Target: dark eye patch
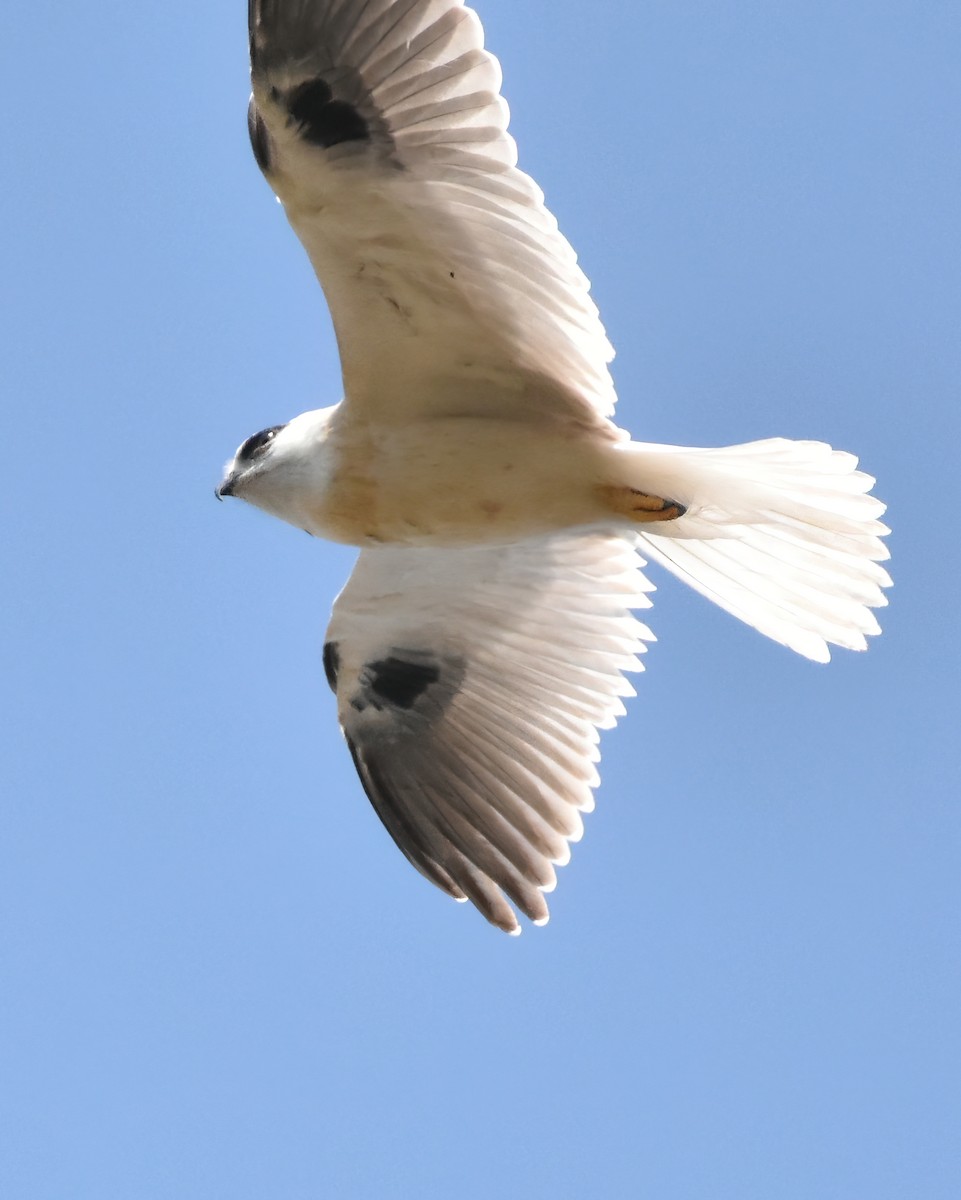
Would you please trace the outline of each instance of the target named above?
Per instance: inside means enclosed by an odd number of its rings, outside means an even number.
[[[242,462],[249,461],[264,449],[284,426],[278,425],[261,431],[248,438],[242,445],[237,454],[237,459]]]

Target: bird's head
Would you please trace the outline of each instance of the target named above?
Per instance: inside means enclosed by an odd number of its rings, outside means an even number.
[[[301,526],[304,503],[325,489],[328,473],[324,445],[335,407],[304,413],[286,424],[269,427],[249,437],[242,443],[225,469],[223,480],[214,491],[218,499],[233,495],[291,523]]]

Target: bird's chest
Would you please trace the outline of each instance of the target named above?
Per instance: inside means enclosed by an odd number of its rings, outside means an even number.
[[[334,433],[323,447],[324,468],[312,481],[304,497],[306,516],[305,526],[309,532],[329,540],[356,545],[374,544],[382,540],[380,535],[382,494],[385,484],[385,459],[377,440],[361,430],[350,430],[345,433]]]
[[[470,473],[455,470],[449,455],[399,431],[393,436],[347,436],[329,448],[330,458],[323,486],[315,491],[309,512],[311,532],[330,539],[357,545],[398,544],[429,544],[441,540],[453,521],[463,523],[463,513],[455,514],[451,508],[463,508],[463,495],[470,487]]]
[[[459,419],[432,421],[372,432],[362,427],[337,431],[324,447],[327,460],[322,486],[312,490],[306,527],[316,535],[351,544],[465,545],[504,542],[560,528],[591,516],[581,495],[583,464],[572,460],[570,444],[513,424]]]

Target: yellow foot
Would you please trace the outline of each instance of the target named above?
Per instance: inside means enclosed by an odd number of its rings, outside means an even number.
[[[684,515],[686,507],[678,502],[644,493],[636,489],[624,486],[602,486],[597,490],[602,494],[607,508],[620,515],[625,516],[638,523],[673,520]]]

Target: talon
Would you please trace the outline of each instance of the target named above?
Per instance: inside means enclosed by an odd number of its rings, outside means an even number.
[[[676,501],[649,495],[631,487],[630,492],[638,500],[633,509],[652,513],[655,519],[665,520],[676,519],[686,513],[687,507]]]
[[[599,489],[612,510],[637,522],[666,521],[678,519],[687,512],[686,506],[677,501],[649,494],[634,488],[612,486]]]
[[[647,509],[635,510],[634,516],[637,521],[654,521],[663,522],[677,519],[685,514],[687,510],[685,506],[673,501],[663,500],[659,509],[652,511]]]
[[[635,488],[627,488],[630,498],[629,504],[632,511],[661,512],[669,502],[660,497],[647,494]]]

